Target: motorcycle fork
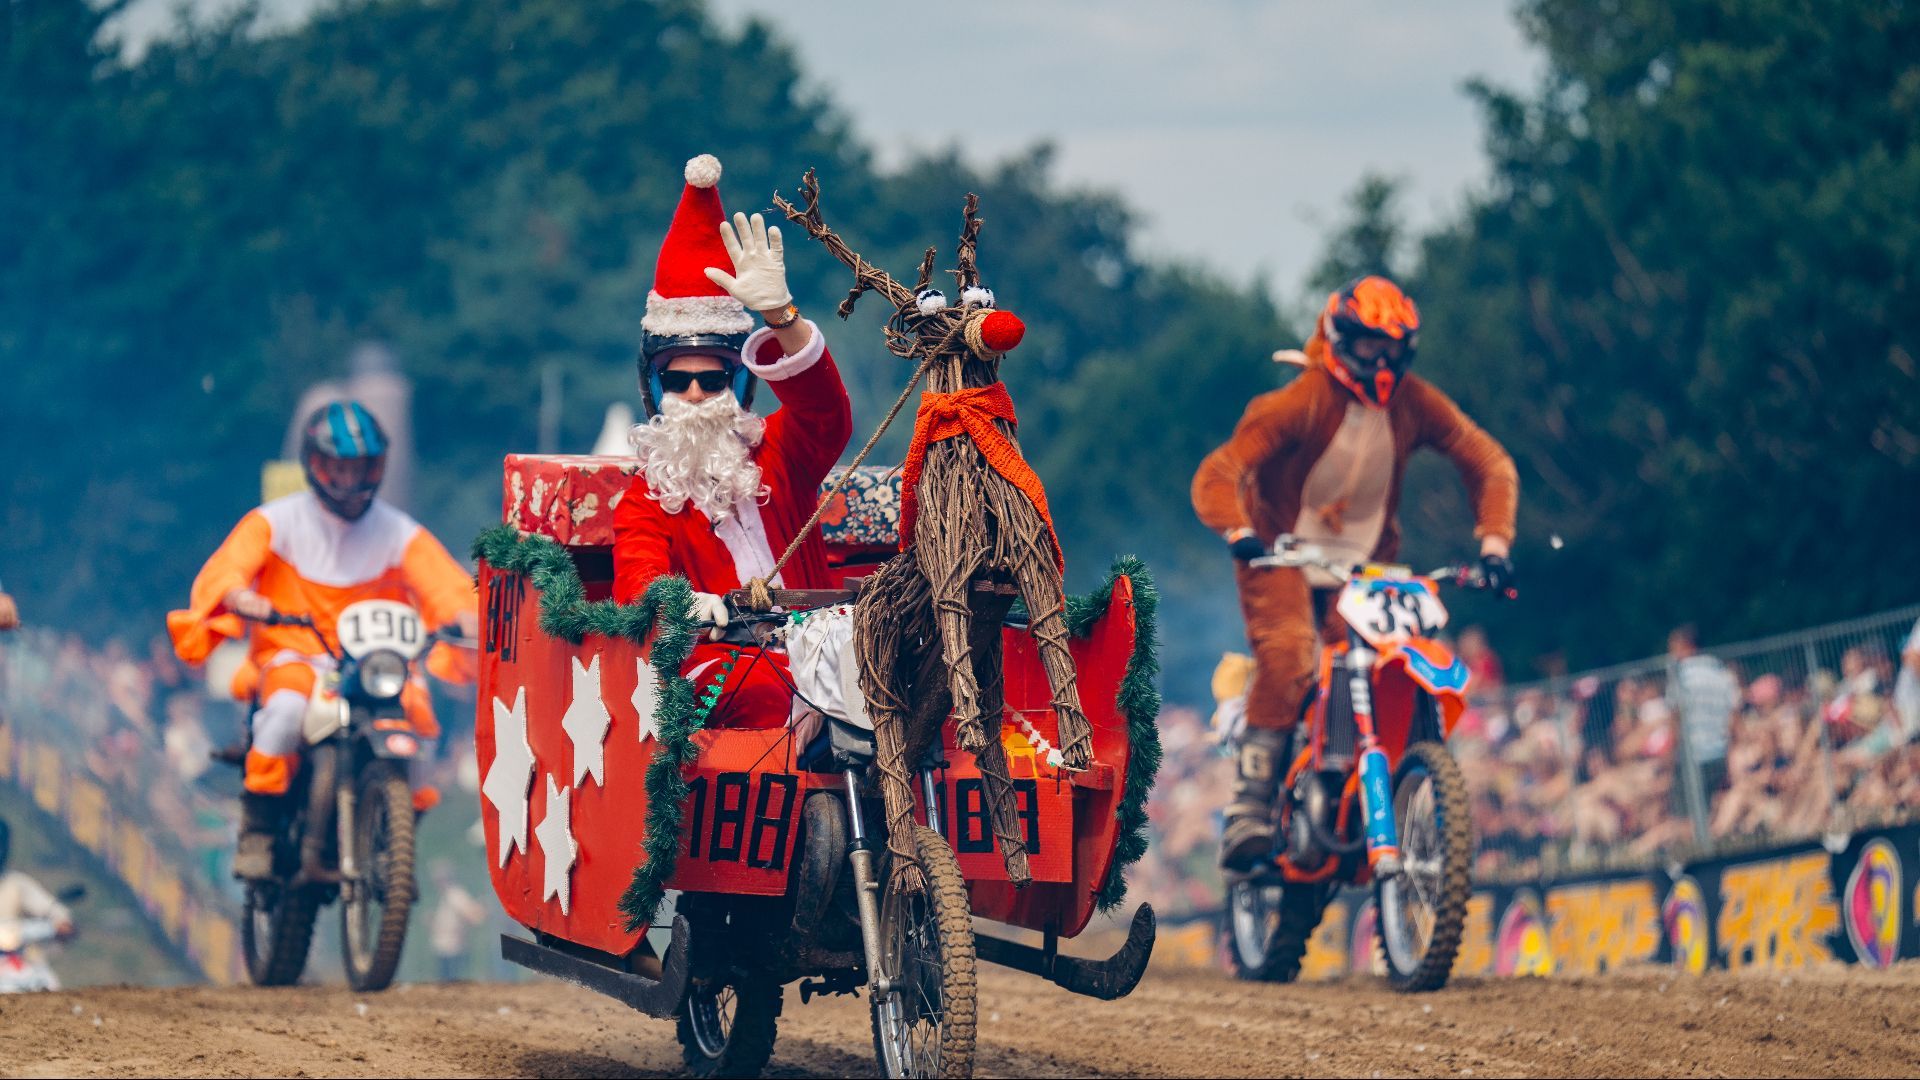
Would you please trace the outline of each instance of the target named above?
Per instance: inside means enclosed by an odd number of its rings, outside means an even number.
[[[337,769],[335,795],[340,874],[347,888],[357,888],[360,874],[355,851],[355,824],[356,806],[351,761],[340,762],[343,767]],[[350,754],[348,747],[342,744],[338,751],[341,758],[348,758]]]
[[[1356,768],[1369,864],[1376,876],[1384,877],[1396,874],[1401,866],[1396,825],[1392,817],[1391,771],[1385,752],[1380,746],[1376,735],[1371,697],[1371,676],[1377,654],[1356,635],[1351,635],[1346,660],[1352,714],[1358,738]]]
[[[883,972],[879,899],[879,885],[874,874],[872,847],[869,842],[861,808],[858,773],[849,768],[844,774],[848,818],[852,837],[849,851],[865,961],[868,973],[870,993],[876,1001],[892,992],[891,980]]]

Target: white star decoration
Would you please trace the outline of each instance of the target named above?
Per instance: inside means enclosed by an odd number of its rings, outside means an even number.
[[[571,831],[570,814],[570,788],[558,788],[552,774],[547,774],[547,812],[545,818],[534,830],[534,836],[542,850],[544,865],[542,900],[557,897],[563,915],[570,913],[570,873],[580,851]]]
[[[638,674],[636,687],[631,700],[639,719],[638,738],[641,742],[658,737],[658,729],[655,717],[659,694],[657,677],[644,658],[637,660]]]
[[[505,867],[513,848],[527,852],[528,798],[534,767],[534,756],[527,738],[526,692],[524,686],[518,690],[510,708],[497,698],[493,704],[495,755],[482,785],[483,796],[496,808],[499,828],[498,866]]]
[[[588,773],[604,787],[604,742],[612,720],[602,697],[600,656],[595,654],[590,665],[583,665],[577,656],[572,658],[572,697],[561,722],[561,727],[571,740],[573,765],[572,783],[577,787]]]

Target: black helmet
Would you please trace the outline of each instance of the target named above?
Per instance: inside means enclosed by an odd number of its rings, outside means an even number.
[[[314,411],[302,431],[301,462],[309,487],[327,510],[347,521],[357,520],[367,512],[382,480],[389,443],[373,413],[356,401],[333,402]]]
[[[739,357],[747,335],[704,334],[669,336],[643,332],[642,347],[638,362],[640,384],[646,416],[658,414],[665,395],[660,373],[674,357],[685,354],[709,355],[720,359],[725,366],[733,394],[743,407],[751,407],[758,380]]]

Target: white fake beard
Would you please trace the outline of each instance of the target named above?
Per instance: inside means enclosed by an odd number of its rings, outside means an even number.
[[[717,525],[733,515],[735,505],[743,498],[763,499],[770,491],[762,482],[762,469],[753,462],[750,451],[763,439],[765,422],[727,392],[694,405],[677,396],[666,396],[658,413],[627,434],[648,484],[650,496],[670,514],[678,514],[689,502]]]

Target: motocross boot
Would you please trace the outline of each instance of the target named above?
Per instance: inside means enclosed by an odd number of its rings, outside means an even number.
[[[1239,741],[1236,757],[1236,776],[1223,830],[1220,864],[1227,871],[1242,872],[1252,870],[1271,854],[1274,842],[1273,809],[1280,785],[1282,761],[1291,732],[1279,730],[1248,728]]]
[[[274,847],[284,809],[285,797],[248,793],[241,794],[241,817],[239,837],[233,863],[233,876],[245,880],[265,880],[274,877]]]

